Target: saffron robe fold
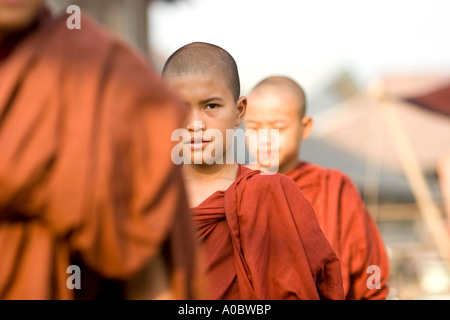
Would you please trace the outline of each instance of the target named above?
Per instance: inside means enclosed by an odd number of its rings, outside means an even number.
[[[280,174],[264,175],[240,165],[237,177],[234,183],[225,191],[217,191],[192,210],[198,238],[203,245],[206,267],[207,282],[213,299],[343,299],[343,290],[339,260],[321,230],[311,205],[292,180]]]
[[[134,52],[125,44],[82,14],[82,30],[69,30],[66,26],[67,16],[54,18],[47,14],[29,34],[12,47],[9,41],[0,61],[0,299],[72,299],[76,290],[69,290],[66,284],[68,277],[67,269],[74,259],[81,264],[81,290],[97,287],[86,279],[125,281],[134,275],[154,256],[161,251],[170,270],[175,298],[193,299],[201,289],[195,285],[197,265],[194,234],[180,169],[171,162],[171,132],[181,125],[186,111],[174,94],[166,88],[144,58]],[[95,292],[84,292],[83,297],[96,298],[101,290],[98,286]]]
[[[389,261],[382,238],[376,224],[367,211],[357,189],[348,177],[336,169],[328,169],[305,162],[300,162],[297,166],[284,174],[294,180],[306,197],[311,201],[320,224],[330,243],[340,258],[343,282],[346,299],[385,299],[389,291],[387,284],[389,276]],[[380,278],[379,289],[376,288],[375,283],[366,284],[373,271],[367,272],[370,265],[378,266],[380,271]]]

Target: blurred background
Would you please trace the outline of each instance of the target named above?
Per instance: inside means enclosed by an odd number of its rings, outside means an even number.
[[[450,49],[450,2],[446,0],[398,0],[394,1],[320,0],[313,1],[265,0],[105,0],[87,1],[46,0],[55,13],[64,12],[69,4],[76,4],[100,23],[111,29],[145,55],[159,72],[171,52],[190,42],[203,41],[221,46],[235,58],[240,71],[242,95],[246,95],[257,82],[270,75],[287,75],[304,87],[308,100],[308,113],[316,120],[312,136],[303,143],[301,158],[327,167],[338,168],[350,176],[358,187],[370,213],[380,228],[391,260],[390,299],[450,299],[450,186]]]

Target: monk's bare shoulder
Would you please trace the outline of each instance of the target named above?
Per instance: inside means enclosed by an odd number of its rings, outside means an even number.
[[[62,66],[64,77],[60,86],[64,86],[67,82],[70,88],[76,88],[77,92],[89,91],[94,87],[104,91],[102,96],[105,100],[108,96],[113,104],[125,109],[151,105],[153,108],[170,109],[178,125],[187,110],[176,95],[164,85],[157,73],[142,53],[119,37],[94,21],[86,15],[81,15],[82,25],[80,30],[69,30],[66,25],[66,17],[62,16],[55,20],[47,41],[57,45],[48,48],[58,47],[58,54],[49,54],[45,56],[55,56]],[[173,121],[168,119],[169,123]]]
[[[72,30],[67,28],[65,15],[57,17],[49,27],[49,42],[53,42],[59,46],[64,55],[64,66],[66,72],[74,68],[80,72],[84,72],[83,79],[90,73],[94,70],[105,69],[101,77],[110,77],[112,73],[120,73],[120,76],[125,78],[123,82],[125,85],[129,81],[136,82],[152,69],[144,55],[118,36],[83,13],[81,18],[82,24],[80,30]]]

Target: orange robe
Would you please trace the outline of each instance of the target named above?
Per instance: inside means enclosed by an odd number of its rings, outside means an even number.
[[[172,131],[181,125],[186,111],[172,93],[168,91],[146,61],[127,46],[82,15],[82,30],[69,30],[66,26],[67,15],[56,19],[45,13],[32,30],[18,41],[3,41],[0,48],[0,299],[69,299],[76,297],[96,298],[108,291],[101,287],[119,288],[117,295],[122,297],[120,284],[135,274],[159,251],[166,257],[176,298],[195,298],[198,292],[195,282],[196,262],[195,239],[180,169],[171,163],[171,150],[174,145],[170,141]],[[71,274],[66,270],[75,260],[81,270],[81,290],[69,289],[65,283]]]
[[[298,166],[284,174],[293,179],[306,197],[310,200],[314,208],[320,224],[326,236],[340,258],[343,281],[346,299],[385,299],[388,293],[387,281],[389,276],[389,263],[384,244],[376,224],[367,211],[358,191],[349,178],[337,170],[323,168],[316,165],[304,162],[300,162]],[[380,289],[374,288],[372,283],[368,286],[367,281],[374,271],[367,272],[368,267],[372,265],[379,266],[380,274]]]
[[[225,191],[217,191],[192,210],[198,238],[203,245],[206,267],[207,281],[212,299],[343,299],[343,291],[339,260],[321,230],[311,205],[294,183],[283,175],[264,175],[240,165],[236,181]]]

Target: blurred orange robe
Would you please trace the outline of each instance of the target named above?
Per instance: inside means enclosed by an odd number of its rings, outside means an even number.
[[[26,36],[21,35],[17,43],[8,39],[0,44],[0,299],[71,299],[75,297],[96,298],[103,294],[102,284],[110,285],[130,278],[159,252],[163,254],[169,267],[175,298],[192,299],[198,292],[195,282],[196,262],[195,239],[180,169],[171,163],[171,132],[181,124],[186,111],[179,101],[164,86],[145,60],[127,46],[83,16],[81,30],[69,30],[66,26],[67,15],[53,20],[48,11]],[[81,290],[68,290],[66,283],[68,277],[67,268],[74,260],[81,265]]]
[[[320,224],[326,236],[340,258],[343,281],[346,299],[385,299],[389,291],[387,284],[389,273],[389,262],[385,247],[377,226],[368,213],[358,191],[349,178],[337,170],[323,168],[319,166],[305,162],[300,162],[296,168],[284,173],[295,181],[303,193],[311,202],[314,208]],[[372,264],[380,267],[380,289],[369,289],[367,282],[373,271],[367,273],[367,268]]]
[[[240,165],[236,181],[225,191],[217,191],[193,209],[194,213],[194,223],[197,229],[197,235],[203,245],[206,267],[207,281],[212,299],[344,299],[339,260],[321,230],[311,205],[294,183],[283,175],[264,175]]]

